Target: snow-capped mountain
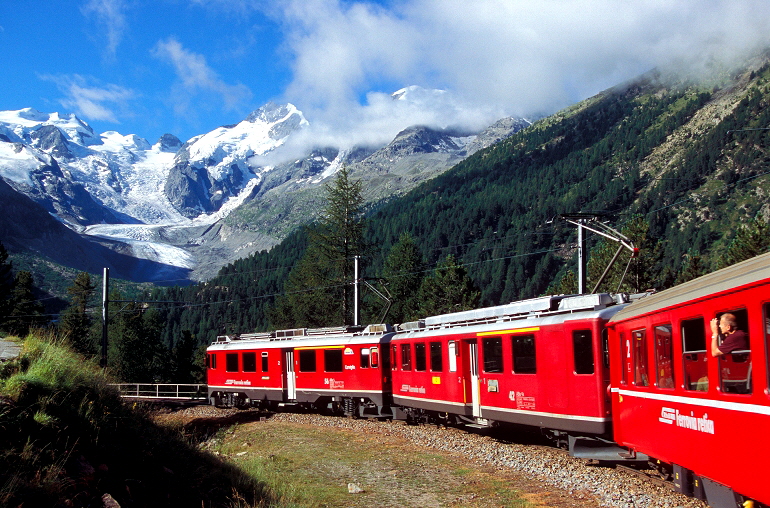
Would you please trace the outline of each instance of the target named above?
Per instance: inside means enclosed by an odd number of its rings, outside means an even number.
[[[73,115],[40,112],[33,109],[0,112],[0,177],[17,192],[24,194],[69,227],[131,257],[192,273],[195,280],[210,277],[224,264],[259,250],[272,247],[294,228],[310,220],[321,206],[321,187],[344,163],[355,177],[363,179],[367,199],[373,201],[402,193],[456,164],[472,152],[527,125],[523,120],[505,120],[487,134],[425,127],[408,127],[385,147],[329,147],[312,149],[303,159],[285,155],[284,162],[268,165],[264,156],[270,154],[270,161],[280,161],[288,139],[310,126],[300,110],[290,104],[268,103],[236,125],[225,126],[195,137],[184,143],[168,133],[153,144],[138,136],[111,131],[96,135],[89,125]],[[425,106],[443,92],[409,87],[393,94],[394,100]],[[161,275],[147,277],[146,270],[139,270],[145,280],[157,280]]]
[[[224,202],[237,195],[248,185],[258,185],[266,168],[256,167],[249,161],[255,156],[263,155],[280,147],[292,133],[309,124],[302,114],[291,104],[279,105],[268,103],[236,125],[221,127],[205,134],[195,137],[183,145],[176,155],[164,189],[175,208],[187,217],[192,218],[219,210]]]

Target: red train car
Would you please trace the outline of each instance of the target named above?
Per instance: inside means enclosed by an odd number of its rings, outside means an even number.
[[[249,334],[236,337],[221,337],[207,349],[207,370],[209,398],[214,405],[244,407],[251,406],[274,407],[280,404],[296,404],[348,414],[384,416],[390,414],[390,368],[388,345],[393,334],[389,325],[370,325],[366,327],[352,327],[285,330],[261,334]]]
[[[611,385],[615,440],[619,444],[658,459],[661,469],[673,475],[674,483],[680,491],[708,501],[713,506],[737,506],[747,498],[770,506],[770,485],[768,481],[766,460],[770,453],[770,371],[767,366],[770,347],[770,254],[765,254],[651,296],[624,308],[610,320]],[[739,329],[748,334],[748,347],[720,355],[712,354],[710,321],[725,313],[734,314]]]
[[[499,306],[438,316],[402,326],[405,330],[394,337],[391,346],[394,403],[405,407],[404,411],[415,421],[443,420],[480,425],[502,422],[547,428],[561,440],[568,435],[610,435],[611,421],[608,391],[609,367],[606,346],[605,323],[624,306],[607,293],[572,297],[555,296],[532,299]]]

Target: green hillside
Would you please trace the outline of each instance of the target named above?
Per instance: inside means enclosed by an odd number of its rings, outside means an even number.
[[[482,304],[493,304],[541,295],[567,271],[576,269],[575,228],[555,219],[560,213],[596,213],[617,229],[633,221],[644,224],[643,256],[630,267],[638,276],[623,287],[627,290],[661,289],[673,285],[690,258],[697,257],[702,271],[717,268],[741,227],[756,217],[770,217],[768,166],[770,131],[758,130],[770,126],[770,73],[765,59],[759,59],[746,69],[707,85],[676,80],[654,71],[632,82],[614,88],[541,121],[501,143],[480,152],[403,197],[382,204],[370,213],[367,232],[372,254],[365,262],[367,276],[380,277],[385,258],[402,233],[409,231],[421,251],[426,271],[451,254],[462,264],[481,291]],[[307,239],[299,231],[271,251],[258,253],[223,268],[219,276],[203,285],[173,290],[173,296],[157,292],[157,298],[198,302],[198,306],[175,309],[168,314],[169,332],[190,329],[203,343],[219,333],[270,328],[265,312],[303,251]],[[589,247],[596,247],[599,237],[589,236]]]

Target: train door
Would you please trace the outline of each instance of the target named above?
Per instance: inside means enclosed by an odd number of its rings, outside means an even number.
[[[284,365],[285,393],[286,397],[285,400],[290,401],[296,400],[296,381],[294,363],[294,350],[284,350]]]
[[[469,371],[466,375],[466,378],[470,380],[471,386],[472,415],[475,417],[481,417],[480,400],[480,388],[479,371],[478,348],[478,344],[476,340],[473,340],[468,342],[468,349],[469,353],[468,357],[469,361]]]

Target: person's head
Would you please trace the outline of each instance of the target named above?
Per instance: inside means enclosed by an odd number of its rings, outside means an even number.
[[[719,323],[720,330],[722,333],[726,333],[735,331],[738,327],[736,318],[733,314],[729,313],[725,313],[721,315]]]

